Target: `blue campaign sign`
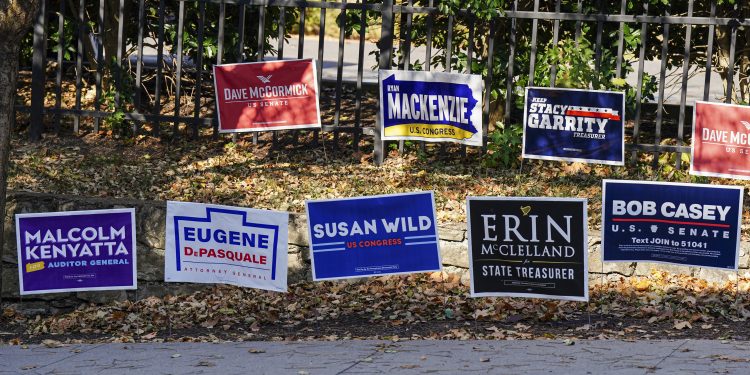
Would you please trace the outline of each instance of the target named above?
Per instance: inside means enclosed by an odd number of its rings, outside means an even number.
[[[523,158],[554,160],[620,165],[624,164],[624,126],[625,95],[621,92],[590,90],[550,88],[527,88],[524,112]]]
[[[308,225],[310,237],[313,280],[336,279],[380,275],[435,271],[441,269],[433,192],[411,193],[341,199],[306,201]]]
[[[474,146],[482,146],[482,79],[480,75],[476,75],[436,72],[379,70],[380,92],[380,107],[381,135],[383,140],[415,140],[435,142],[454,142]]]
[[[667,263],[737,270],[738,262],[743,193],[743,187],[691,184],[604,180],[603,185],[603,206],[602,245],[604,261],[641,261]]]

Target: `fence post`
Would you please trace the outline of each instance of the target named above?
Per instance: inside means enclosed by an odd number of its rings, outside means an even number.
[[[379,53],[379,69],[390,69],[392,61],[393,39],[394,26],[393,19],[393,0],[383,0],[381,7],[381,17],[382,23],[380,40],[378,41]],[[383,124],[378,120],[376,124],[374,140],[374,162],[378,167],[382,164],[384,157],[384,143],[381,138],[381,133]]]
[[[43,130],[43,121],[45,81],[45,55],[46,34],[45,30],[46,26],[46,1],[42,1],[40,7],[39,13],[34,26],[33,35],[32,74],[31,114],[28,135],[30,141],[40,141]]]

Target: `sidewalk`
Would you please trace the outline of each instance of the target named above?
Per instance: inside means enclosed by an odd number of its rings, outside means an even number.
[[[745,374],[750,373],[750,343],[733,341],[690,340],[625,342],[621,341],[579,341],[569,345],[561,341],[532,340],[528,341],[375,341],[298,342],[290,343],[273,342],[207,343],[165,343],[72,345],[56,348],[34,345],[25,350],[18,346],[0,346],[0,373],[45,374],[76,374],[89,373],[112,374],[311,374],[375,374],[394,373],[417,374],[435,373],[530,374]]]

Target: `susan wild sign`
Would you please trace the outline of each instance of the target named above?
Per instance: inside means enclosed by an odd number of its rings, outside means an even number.
[[[526,88],[524,119],[523,158],[620,165],[624,165],[624,121],[625,93],[591,90],[548,88]]]
[[[171,282],[221,283],[276,291],[287,291],[287,275],[288,213],[264,210],[194,203],[177,202],[169,201],[167,205],[165,268],[165,280]]]
[[[133,289],[137,288],[135,222],[133,209],[114,209],[110,210],[75,211],[26,214],[16,214],[16,221],[20,290],[21,295],[59,292]]]
[[[678,264],[736,270],[738,265],[738,254],[743,188],[714,185],[604,180],[603,185],[603,207],[602,244],[604,261],[623,261],[627,262],[642,261]]]
[[[574,198],[532,198],[468,197],[467,208],[469,243],[469,259],[472,296],[506,296],[529,297],[581,301],[588,301],[588,265],[586,200]]]
[[[433,192],[421,192],[390,195],[328,200],[306,201],[310,239],[313,280],[338,279],[376,275],[399,274],[440,270],[441,266],[435,215]]]
[[[379,70],[380,90],[380,120],[383,140],[411,140],[453,142],[474,146],[482,146],[482,80],[480,75],[455,74],[451,73]]]

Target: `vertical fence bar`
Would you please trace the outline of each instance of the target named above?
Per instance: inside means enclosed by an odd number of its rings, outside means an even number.
[[[76,111],[81,111],[82,89],[83,61],[84,47],[83,39],[85,34],[84,9],[84,0],[79,0],[77,20],[78,24],[78,34],[76,52],[76,92],[75,107]],[[78,134],[80,127],[80,123],[81,115],[77,112],[74,118],[74,134]],[[140,0],[142,5],[144,0]]]
[[[453,30],[454,16],[449,14],[448,19],[447,34],[446,38],[445,61],[445,68],[447,72],[452,72],[453,43]]]
[[[341,21],[339,25],[339,32],[338,51],[335,95],[334,132],[333,148],[336,149],[338,144],[339,133],[338,128],[340,124],[340,117],[343,73],[343,63],[345,43],[345,36],[346,14],[347,10],[345,8],[340,11],[339,18]],[[347,4],[347,0],[343,0],[343,4]]]
[[[355,110],[355,125],[356,129],[354,135],[354,148],[355,152],[359,152],[359,144],[361,136],[361,130],[362,126],[361,122],[362,112],[362,88],[363,74],[364,60],[366,29],[367,26],[366,17],[367,12],[365,7],[366,5],[366,0],[361,0],[362,9],[360,13],[360,22],[358,50],[358,57],[356,85]]]
[[[433,32],[434,22],[434,13],[431,11],[428,15],[426,24],[427,30],[426,38],[425,55],[425,71],[431,71],[432,47]],[[429,0],[428,5],[431,10],[433,9],[434,5],[434,0]]]
[[[385,70],[390,69],[392,60],[393,38],[393,31],[394,27],[393,22],[393,0],[383,0],[381,8],[381,17],[382,23],[381,30],[381,34],[379,46],[380,53],[379,58],[379,68]],[[384,155],[384,145],[380,138],[383,125],[379,123],[375,130],[374,151],[374,162],[377,166],[382,164]]]
[[[283,60],[284,56],[284,51],[285,23],[286,7],[279,7],[278,31],[277,46],[277,54],[278,60]]]
[[[59,112],[62,102],[62,81],[64,58],[64,27],[65,1],[60,1],[58,17],[57,65],[56,78],[56,94],[55,109]],[[56,111],[54,118],[54,132],[59,135],[61,124],[61,114]]]
[[[175,118],[174,123],[173,136],[176,140],[180,135],[179,128],[180,120],[179,120],[181,109],[181,85],[182,75],[183,53],[183,39],[185,10],[185,2],[180,0],[178,11],[178,22],[176,34],[177,40],[176,39],[177,47],[176,51],[175,78],[175,105],[174,114]]]
[[[194,101],[194,113],[192,125],[192,138],[197,139],[199,135],[199,125],[202,102],[203,66],[204,38],[206,11],[206,6],[205,1],[201,0],[199,4],[198,33],[197,40],[196,77],[196,81]]]
[[[594,78],[594,88],[599,89],[601,73],[602,46],[603,22],[604,21],[598,20],[597,23],[596,39],[595,52],[595,68],[596,74]],[[599,10],[598,15],[603,17],[604,11],[604,5],[601,0],[597,0],[597,6]]]
[[[643,78],[645,54],[647,39],[647,28],[648,24],[645,22],[641,22],[641,35],[639,55],[639,61],[637,79],[636,106],[636,110],[632,142],[636,147],[639,143],[642,100]],[[643,5],[643,15],[648,16],[648,0],[644,0]],[[637,161],[637,148],[634,148],[632,152],[632,161],[634,165]]]
[[[238,14],[239,12],[238,29],[238,37],[237,49],[238,47],[237,56],[237,62],[242,64],[245,60],[245,39],[246,33],[245,29],[246,25],[246,6],[244,3],[239,6]],[[239,133],[232,133],[231,138],[233,143],[237,143],[239,139]],[[283,47],[283,44],[280,46]]]
[[[318,100],[320,102],[323,96],[323,87],[322,74],[324,59],[325,36],[326,14],[326,8],[321,8],[320,11],[319,33],[318,44],[317,75],[317,80],[319,84]],[[316,130],[313,133],[313,144],[317,144],[320,136],[320,131]],[[322,1],[326,3],[326,0]]]
[[[529,64],[529,75],[528,86],[534,86],[535,70],[536,59],[537,49],[537,40],[538,22],[538,18],[533,18],[532,23],[532,29],[531,46]],[[534,13],[537,13],[539,10],[539,0],[534,0]]]
[[[278,29],[277,44],[277,60],[283,60],[284,52],[284,41],[285,25],[285,21],[286,7],[279,7]],[[278,140],[279,132],[277,131],[272,131],[272,138],[273,136],[272,143],[273,147],[277,147],[279,139]]]
[[[657,147],[654,153],[653,161],[652,161],[654,168],[658,168],[658,161],[660,152],[658,146],[661,142],[661,138],[663,118],[663,107],[665,99],[664,97],[666,73],[666,66],[669,50],[669,39],[670,25],[667,23],[663,23],[663,36],[661,56],[660,76],[659,80],[658,97],[656,120],[655,136],[654,143]],[[670,10],[666,8],[665,13],[666,18],[670,16]]]
[[[223,61],[224,40],[225,34],[226,8],[226,3],[222,0],[219,5],[219,15],[217,35],[217,46],[216,65],[221,65]],[[212,122],[213,132],[212,136],[217,139],[219,135],[218,108],[218,100],[215,103],[216,108]]]
[[[624,51],[624,22],[619,22],[618,39],[618,50],[616,60],[616,78],[622,78],[622,67]],[[620,15],[625,15],[627,8],[627,0],[622,0],[621,3]]]
[[[433,32],[434,22],[434,15],[433,10],[434,4],[434,0],[428,0],[428,7],[430,8],[430,12],[427,16],[427,20],[426,25],[427,28],[425,52],[425,65],[424,69],[427,71],[431,71],[432,47]],[[426,142],[420,140],[420,147],[423,153],[426,151]]]
[[[97,65],[95,77],[96,90],[95,101],[95,112],[101,112],[101,103],[103,91],[102,83],[103,75],[103,68],[105,64],[103,45],[104,31],[105,0],[100,0],[99,4],[98,21],[96,44],[96,65]],[[94,118],[94,132],[99,133],[101,120],[98,116]]]
[[[509,126],[511,118],[511,114],[512,102],[514,65],[516,41],[516,25],[517,21],[514,16],[511,20],[511,25],[509,45],[509,52],[507,73],[506,92],[505,114],[504,118],[505,126]],[[513,7],[513,11],[517,12],[518,0],[514,0]]]
[[[299,26],[298,45],[297,58],[301,60],[304,56],[305,31],[306,15],[306,8],[303,3],[299,9],[300,14],[299,15]]]
[[[704,89],[703,100],[708,102],[710,93],[710,85],[712,69],[713,47],[715,35],[715,28],[716,6],[716,0],[711,0],[711,7],[710,14],[711,22],[708,28],[708,38],[706,58],[706,70],[704,84]]]
[[[489,43],[487,57],[487,73],[485,77],[483,112],[483,152],[486,152],[489,128],[489,114],[491,99],[492,86],[494,71],[494,49],[496,37],[495,22],[494,16],[490,23],[488,37]]]
[[[684,142],[684,133],[687,90],[688,82],[690,51],[692,32],[692,24],[686,24],[685,44],[683,54],[683,60],[681,89],[680,106],[678,122],[678,134],[677,138],[678,146],[683,146]],[[682,154],[679,150],[676,154],[675,167],[677,169],[681,169],[682,165]],[[688,17],[693,17],[693,10],[694,0],[689,0],[688,5]]]
[[[559,38],[560,20],[556,18],[553,24],[553,37],[552,48],[554,49],[558,47]],[[553,64],[550,68],[550,86],[555,87],[556,82],[557,68],[557,64]],[[561,9],[561,0],[556,0],[555,13],[560,13]]]
[[[265,21],[266,9],[265,5],[260,5],[258,8],[258,27],[257,40],[256,61],[260,62],[265,60]],[[256,145],[258,144],[258,132],[253,132],[253,144]],[[321,19],[323,16],[321,14]]]
[[[306,13],[306,8],[304,3],[299,6],[299,20],[298,45],[297,58],[301,60],[304,56],[305,31]],[[293,134],[293,144],[296,145],[299,140],[299,131],[294,129]],[[360,64],[362,59],[360,58]]]
[[[406,13],[405,18],[406,16],[405,22],[406,24],[404,29],[405,31],[405,35],[404,44],[402,49],[402,53],[404,64],[404,70],[411,70],[410,59],[412,39],[412,20],[413,16],[412,13]],[[413,0],[408,0],[408,6],[411,7],[413,6]]]
[[[465,74],[472,74],[473,52],[473,46],[475,34],[475,19],[473,14],[469,13],[467,17],[468,27],[468,38],[466,58],[466,65]],[[461,149],[461,154],[465,159],[467,152],[467,146],[462,144]]]
[[[157,48],[157,57],[156,76],[154,94],[154,109],[153,113],[157,116],[160,116],[162,107],[161,102],[161,95],[163,75],[164,55],[164,41],[165,37],[164,33],[165,23],[165,4],[164,0],[159,0],[158,17]],[[152,134],[157,138],[160,134],[160,121],[156,118],[153,122]]]
[[[117,45],[115,68],[115,83],[116,85],[115,102],[116,109],[124,111],[121,101],[121,93],[123,85],[123,66],[122,66],[124,51],[124,16],[125,0],[120,0],[118,6],[118,14]]]
[[[576,21],[575,26],[575,34],[574,39],[576,47],[580,46],[579,45],[579,40],[581,36],[582,30],[582,22],[580,21]],[[582,0],[578,0],[577,3],[576,13],[580,15],[581,13],[582,15],[583,9]]]
[[[736,50],[737,30],[737,26],[733,21],[729,27],[731,28],[730,35],[730,49],[728,62],[727,83],[725,103],[732,103],[734,95],[734,81],[735,65]],[[735,10],[737,5],[735,4]]]
[[[40,9],[34,27],[33,36],[32,75],[31,115],[28,135],[30,141],[37,141],[41,139],[44,125],[44,117],[43,113],[44,109],[45,85],[46,51],[45,47],[46,35],[46,5],[47,1],[43,0],[40,5]]]
[[[136,111],[140,111],[142,104],[142,90],[143,92],[142,84],[143,62],[144,37],[145,21],[145,0],[139,0],[138,17],[137,51],[136,70],[135,92],[134,95],[134,106]],[[134,135],[137,135],[140,131],[140,121],[134,121],[132,130]],[[81,1],[82,4],[84,0]]]

